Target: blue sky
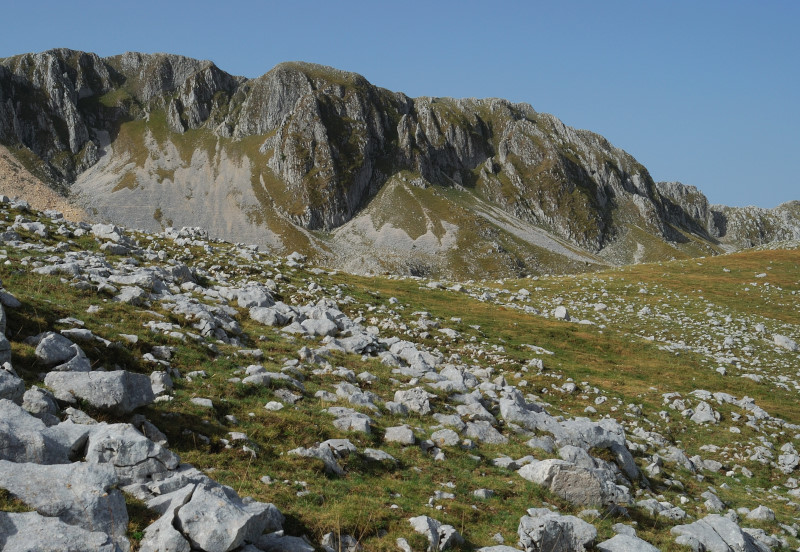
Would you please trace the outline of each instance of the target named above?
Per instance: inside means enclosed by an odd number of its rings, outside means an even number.
[[[795,161],[800,160],[800,1],[619,1],[477,2],[469,1],[390,2],[232,1],[40,2],[5,2],[0,40],[0,57],[64,46],[111,56],[125,51],[170,52],[214,61],[220,68],[234,74],[255,78],[283,60],[305,60],[358,72],[377,85],[414,96],[499,97],[531,104],[536,110],[554,114],[571,126],[596,131],[643,162],[656,180],[678,180],[698,187],[715,203],[769,207],[800,197]]]

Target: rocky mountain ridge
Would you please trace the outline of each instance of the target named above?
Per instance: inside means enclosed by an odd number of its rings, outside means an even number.
[[[672,184],[656,184],[642,165],[599,135],[571,128],[530,106],[494,99],[413,98],[373,86],[360,75],[306,63],[283,63],[255,80],[229,75],[211,63],[173,55],[128,53],[107,58],[64,49],[0,60],[0,141],[18,151],[31,151],[42,176],[73,195],[96,217],[152,231],[171,226],[204,226],[215,236],[260,244],[284,253],[299,248],[333,266],[348,264],[350,269],[470,276],[575,270],[582,264],[599,265],[707,254],[800,235],[796,203],[772,211],[746,210],[709,206],[700,193]],[[554,252],[553,241],[569,248],[581,261]],[[347,252],[365,250],[357,267]],[[417,213],[416,217],[396,217],[397,212]],[[386,255],[368,255],[377,248]]]

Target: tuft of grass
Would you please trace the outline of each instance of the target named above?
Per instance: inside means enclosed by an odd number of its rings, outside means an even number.
[[[10,492],[4,489],[0,488],[0,511],[4,512],[21,513],[35,511],[34,509],[30,507],[21,500],[12,495]]]

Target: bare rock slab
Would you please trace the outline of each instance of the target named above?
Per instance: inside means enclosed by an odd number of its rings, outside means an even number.
[[[109,535],[102,532],[90,532],[80,527],[67,524],[57,518],[45,517],[36,512],[18,513],[0,512],[0,548],[5,552],[61,552],[65,551],[76,552],[123,552],[118,545],[113,544]]]

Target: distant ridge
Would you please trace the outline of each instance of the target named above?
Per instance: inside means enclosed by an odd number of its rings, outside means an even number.
[[[151,231],[171,226],[203,226],[212,236],[259,244],[282,254],[298,249],[324,263],[358,272],[379,271],[478,278],[544,272],[574,272],[597,266],[706,255],[787,239],[800,239],[800,202],[791,202],[772,210],[711,205],[699,190],[676,183],[654,183],[646,168],[600,135],[566,126],[554,116],[536,112],[531,106],[498,99],[413,98],[373,86],[360,75],[308,63],[284,62],[256,80],[232,76],[209,62],[168,54],[127,53],[103,59],[91,53],[61,49],[0,59],[0,141],[54,189],[73,198],[93,217]]]

